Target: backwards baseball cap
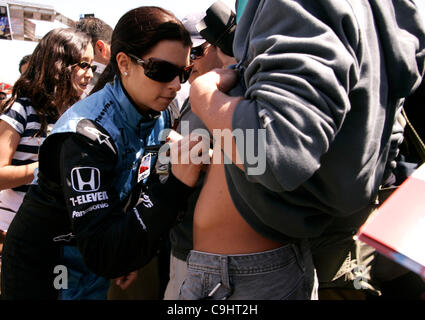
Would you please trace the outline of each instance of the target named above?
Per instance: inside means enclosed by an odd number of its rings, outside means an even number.
[[[220,0],[218,0],[207,9],[205,17],[196,25],[196,28],[199,32],[201,36],[213,45],[218,46],[227,56],[233,56],[233,42],[236,25],[236,15],[225,3]]]
[[[193,45],[193,47],[197,47],[203,44],[203,43],[207,41],[201,36],[199,32],[196,28],[196,25],[204,18],[205,14],[205,12],[201,12],[197,13],[193,13],[186,16],[182,19],[182,22],[184,26],[190,34]]]

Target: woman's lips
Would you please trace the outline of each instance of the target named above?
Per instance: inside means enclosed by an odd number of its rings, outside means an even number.
[[[163,99],[168,100],[166,101],[171,102],[173,100],[174,100],[175,97],[160,97]]]

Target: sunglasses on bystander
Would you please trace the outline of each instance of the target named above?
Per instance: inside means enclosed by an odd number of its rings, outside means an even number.
[[[87,70],[89,68],[91,69],[93,73],[97,70],[97,65],[93,65],[87,62],[83,62],[85,61],[81,62],[80,62],[73,65],[73,67],[76,66],[78,66],[83,69]]]
[[[194,47],[191,49],[190,56],[191,61],[198,59],[199,59],[205,55],[206,51],[211,45],[212,44],[208,44],[205,46],[201,45],[196,47]]]

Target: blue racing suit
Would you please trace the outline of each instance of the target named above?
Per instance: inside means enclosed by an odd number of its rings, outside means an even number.
[[[116,278],[138,269],[147,263],[156,253],[160,238],[167,233],[176,220],[178,213],[192,189],[175,178],[170,169],[167,179],[159,179],[155,165],[156,154],[161,144],[160,132],[171,125],[168,111],[143,114],[139,113],[117,79],[111,84],[76,104],[64,113],[40,148],[39,161],[38,183],[31,186],[24,201],[11,226],[12,230],[5,244],[2,268],[8,274],[13,274],[13,280],[3,276],[1,289],[7,298],[32,298],[30,283],[39,288],[34,295],[43,297],[42,288],[46,288],[45,297],[54,297],[55,291],[51,289],[54,282],[54,267],[60,263],[60,248],[65,244],[76,243],[88,268],[97,274],[109,279]],[[17,276],[17,266],[32,266]],[[23,241],[30,242],[31,246],[23,246]],[[16,254],[17,250],[25,253]],[[45,275],[42,280],[41,273]]]
[[[51,133],[81,132],[84,136],[88,133],[93,134],[99,134],[100,139],[105,138],[105,145],[115,145],[119,154],[117,164],[114,175],[119,177],[116,187],[122,201],[126,198],[133,187],[139,167],[137,164],[147,150],[156,151],[161,144],[159,140],[159,135],[163,129],[170,126],[170,122],[168,110],[151,118],[142,119],[136,109],[131,105],[122,89],[119,81],[115,81],[114,87],[110,86],[101,94],[83,101],[62,117],[59,123]],[[91,273],[85,265],[78,247],[72,246],[64,246],[63,261],[68,270],[68,289],[61,291],[61,299],[66,300],[93,299],[106,299],[109,286],[109,280]],[[107,137],[92,125],[92,120],[101,125],[112,136],[113,144],[106,141]],[[145,159],[149,162],[147,170],[153,170],[152,165],[156,157],[149,152]],[[124,126],[131,128],[132,124],[139,128],[140,135],[128,133]],[[111,109],[115,99],[124,111],[118,113]]]

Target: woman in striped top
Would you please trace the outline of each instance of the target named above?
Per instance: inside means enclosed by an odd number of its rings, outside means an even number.
[[[38,153],[39,147],[48,134],[54,123],[64,111],[78,100],[92,79],[94,68],[91,64],[93,59],[93,48],[89,38],[86,34],[70,29],[54,29],[44,36],[33,52],[27,69],[15,83],[11,97],[0,109],[0,230],[4,234],[7,230],[24,197],[29,185],[34,177],[34,172],[38,166]]]

